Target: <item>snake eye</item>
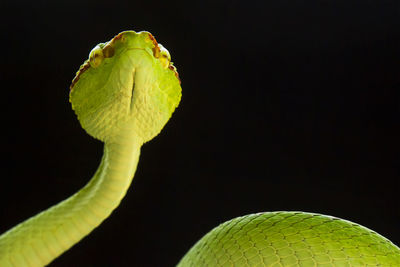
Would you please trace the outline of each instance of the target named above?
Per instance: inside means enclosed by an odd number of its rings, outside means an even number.
[[[89,62],[91,67],[96,68],[101,64],[104,58],[104,56],[103,51],[99,45],[98,45],[94,48],[93,48],[89,55]]]

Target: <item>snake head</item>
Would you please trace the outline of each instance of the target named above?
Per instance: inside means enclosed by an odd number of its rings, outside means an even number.
[[[154,37],[148,32],[125,31],[117,35],[110,41],[96,45],[90,53],[88,58],[80,68],[70,86],[70,102],[83,128],[92,136],[103,141],[113,141],[128,130],[141,138],[141,142],[147,142],[159,133],[171,116],[181,99],[181,89],[180,82],[176,68],[172,64],[170,54],[162,45],[158,44]]]

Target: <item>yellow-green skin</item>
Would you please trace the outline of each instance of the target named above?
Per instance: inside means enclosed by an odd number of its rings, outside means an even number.
[[[0,236],[0,267],[23,266],[45,266],[88,234],[112,213],[121,201],[133,178],[139,158],[141,146],[159,133],[179,103],[181,96],[181,88],[176,68],[172,65],[168,51],[159,44],[150,33],[127,31],[117,35],[109,42],[100,44],[91,51],[89,58],[81,67],[71,85],[70,100],[82,126],[89,134],[105,143],[103,158],[97,171],[87,185],[71,197],[25,221]],[[198,241],[179,263],[178,266],[362,266],[400,266],[400,249],[380,235],[366,228],[344,220],[322,215],[299,212],[267,212],[239,217],[218,226]]]
[[[224,223],[215,228],[194,245],[177,266],[260,266],[283,267],[296,266],[317,267],[383,266],[388,267],[400,266],[400,252],[399,248],[382,236],[364,227],[351,222],[324,215],[299,212],[267,212],[239,217]]]

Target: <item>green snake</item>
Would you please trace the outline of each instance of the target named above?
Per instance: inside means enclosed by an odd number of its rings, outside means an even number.
[[[141,146],[158,134],[167,122],[181,100],[181,86],[177,71],[173,65],[168,51],[148,32],[124,31],[108,42],[99,44],[90,52],[89,57],[80,68],[72,82],[70,89],[70,101],[82,127],[92,136],[104,142],[104,153],[99,167],[87,185],[67,199],[19,224],[0,236],[0,266],[43,266],[48,264],[87,235],[112,213],[124,196],[133,178],[138,162]],[[177,266],[322,266],[400,266],[400,249],[388,240],[375,232],[352,222],[324,215],[301,212],[287,212],[283,211],[258,213],[236,218],[222,224],[212,230],[196,243],[182,259]]]

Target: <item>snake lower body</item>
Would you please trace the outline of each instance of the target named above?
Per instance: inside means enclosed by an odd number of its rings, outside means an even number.
[[[375,232],[357,224],[344,220],[324,215],[301,212],[265,212],[236,218],[226,222],[213,229],[195,244],[179,263],[178,267],[191,266],[264,266],[276,267],[305,266],[309,267],[318,266],[334,267],[377,266],[400,266],[400,249],[385,238]]]

